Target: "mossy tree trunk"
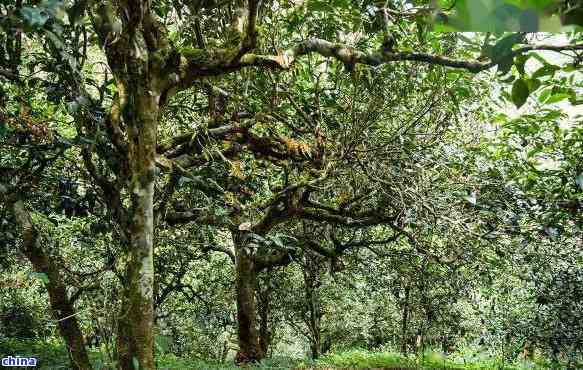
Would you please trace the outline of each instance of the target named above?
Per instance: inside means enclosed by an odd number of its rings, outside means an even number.
[[[19,199],[14,199],[10,202],[17,226],[21,229],[23,238],[22,251],[30,261],[35,271],[46,275],[47,279],[46,286],[48,292],[51,309],[55,318],[58,322],[59,331],[66,343],[71,364],[71,368],[75,370],[87,370],[92,369],[85,346],[83,335],[78,322],[73,302],[68,297],[65,283],[62,278],[58,264],[42,246],[38,231],[35,227],[29,213],[26,209],[23,201]],[[3,196],[7,191],[6,187],[0,184],[0,192]]]
[[[129,213],[129,248],[127,255],[125,292],[119,319],[118,355],[119,367],[123,369],[133,369],[137,363],[140,369],[155,369],[155,363],[153,353],[154,340],[153,336],[154,316],[154,267],[153,258],[154,236],[154,187],[156,176],[155,160],[159,94],[153,80],[143,78],[130,82],[125,99],[124,120],[128,129],[128,159],[130,172],[129,187],[131,202]]]
[[[123,214],[123,220],[117,220],[125,233],[125,260],[126,266],[124,288],[118,321],[117,349],[118,369],[155,370],[154,347],[154,195],[156,176],[156,155],[157,133],[160,108],[168,97],[168,82],[165,78],[170,72],[165,69],[169,46],[165,37],[165,32],[152,12],[150,1],[130,0],[125,2],[107,1],[95,7],[94,25],[116,81],[117,95],[111,113],[111,139],[119,151],[118,156],[123,163],[115,176],[124,182],[115,191],[120,199],[124,187],[129,196],[129,205],[114,214]]]
[[[311,356],[314,360],[320,357],[322,352],[321,335],[321,326],[320,324],[322,316],[318,293],[319,284],[319,273],[317,264],[311,260],[312,256],[306,256],[303,270],[304,286],[305,300],[307,315],[306,319],[310,335],[310,342]]]
[[[409,303],[410,287],[406,285],[405,290],[405,294],[402,309],[401,335],[401,353],[407,354],[407,333],[408,329],[409,307]]]
[[[273,289],[270,285],[269,275],[264,289],[261,289],[261,285],[257,287],[258,308],[259,326],[259,341],[261,350],[265,357],[269,357],[269,349],[272,337],[272,331],[269,322],[271,311],[271,299]]]
[[[250,233],[242,232],[234,234],[233,238],[235,246],[236,286],[237,316],[239,349],[236,355],[235,363],[240,364],[251,363],[260,361],[264,356],[260,343],[259,334],[257,327],[257,311],[255,295],[255,289],[257,285],[257,274],[253,254],[254,245],[251,241]]]
[[[264,245],[260,245],[273,227],[287,220],[292,216],[283,204],[278,200],[268,208],[265,214],[260,221],[253,225],[249,222],[243,222],[239,214],[234,215],[231,220],[231,225],[238,225],[237,228],[232,228],[231,233],[235,251],[234,257],[236,278],[236,292],[238,337],[239,349],[235,358],[235,363],[239,365],[257,362],[265,357],[265,352],[268,347],[269,339],[268,321],[269,317],[269,296],[266,303],[261,320],[263,324],[263,331],[257,329],[258,309],[255,294],[258,287],[258,273],[265,270],[269,270],[277,266],[285,266],[292,262],[291,252],[284,249],[278,251],[268,248]]]

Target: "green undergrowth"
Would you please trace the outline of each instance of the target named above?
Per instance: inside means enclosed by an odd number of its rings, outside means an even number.
[[[0,339],[0,357],[12,356],[29,357],[33,357],[37,359],[38,363],[37,369],[66,369],[69,367],[66,349],[61,342],[53,340],[23,340],[11,338],[9,339]]]
[[[446,356],[439,353],[431,352],[427,352],[422,355],[407,357],[395,352],[378,352],[362,350],[352,350],[343,352],[326,355],[314,363],[299,368],[308,370],[315,369],[389,369],[393,370],[400,369],[427,369],[470,370],[502,369],[507,370],[540,369],[552,368],[547,364],[542,363],[530,363],[510,364],[504,363],[498,359],[488,357],[483,355],[479,356],[471,356],[475,359],[468,358],[458,355],[454,355]]]
[[[504,363],[498,359],[490,358],[483,354],[472,354],[473,361],[459,354],[448,356],[432,352],[428,352],[420,356],[406,357],[400,354],[392,352],[378,352],[363,350],[349,350],[324,356],[316,361],[279,357],[264,360],[262,363],[247,367],[248,370],[265,370],[269,369],[294,370],[354,370],[358,369],[391,370],[407,370],[412,369],[427,370],[431,369],[458,370],[524,370],[547,369],[567,369],[565,365],[552,366],[542,358],[536,362],[522,362],[514,364]],[[158,356],[158,368],[166,370],[190,369],[213,370],[232,370],[237,368],[230,364],[213,364],[202,361],[184,359],[171,355]]]
[[[568,369],[565,364],[552,366],[549,362],[542,358],[528,363],[520,362],[509,364],[480,352],[464,353],[459,353],[448,356],[433,352],[427,352],[423,355],[406,357],[398,353],[387,351],[371,351],[355,349],[325,355],[316,361],[278,356],[265,360],[257,364],[245,368],[249,370],[340,370],[373,369],[377,370],[420,369],[467,370],[485,370],[490,369],[503,370]],[[62,342],[55,340],[37,341],[10,339],[0,339],[0,357],[10,356],[35,357],[38,361],[38,369],[47,370],[70,369],[65,347]],[[179,357],[169,353],[159,353],[156,358],[158,370],[232,370],[239,369],[231,363],[220,364],[207,362],[200,359]],[[103,354],[97,351],[90,351],[91,362],[96,370],[111,369],[115,367]],[[583,369],[583,363],[571,368]]]
[[[209,363],[201,360],[180,358],[171,354],[157,356],[157,365],[159,370],[181,370],[185,369],[216,370],[229,370],[242,369],[239,367],[235,367],[232,363],[218,364]],[[244,367],[249,370],[273,370],[277,369],[288,370],[303,369],[306,367],[300,367],[301,363],[300,360],[284,357],[277,357],[270,359],[266,359],[260,363],[250,366]]]

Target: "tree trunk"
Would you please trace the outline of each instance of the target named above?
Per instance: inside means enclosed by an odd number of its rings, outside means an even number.
[[[270,303],[271,293],[271,288],[267,287],[263,292],[258,288],[259,304],[259,341],[261,350],[265,357],[267,356],[271,339],[271,334],[269,326]]]
[[[85,347],[83,335],[79,325],[73,303],[68,299],[66,291],[66,287],[59,272],[59,268],[49,254],[42,248],[38,233],[32,222],[29,214],[21,200],[18,200],[12,204],[13,211],[18,225],[22,230],[23,236],[23,251],[31,263],[36,272],[45,274],[48,279],[46,286],[49,296],[50,305],[54,316],[58,323],[59,331],[66,343],[71,364],[71,368],[75,370],[86,370],[92,369]]]
[[[409,304],[409,299],[410,289],[408,285],[405,289],[405,296],[404,301],[402,318],[401,337],[401,353],[406,354],[407,352],[407,332],[408,326]]]
[[[447,354],[449,346],[448,335],[443,332],[441,334],[441,345],[442,353]]]
[[[155,162],[159,94],[154,83],[141,76],[141,80],[136,81],[129,85],[124,110],[124,119],[128,128],[128,160],[131,173],[129,190],[131,198],[128,259],[126,266],[126,284],[118,326],[118,365],[120,369],[136,369],[139,365],[139,370],[155,369],[155,365],[153,348],[154,344],[154,304],[153,300],[154,280],[153,248],[154,242],[154,225],[153,202],[156,173]]]
[[[416,349],[416,353],[424,354],[424,333],[420,330],[419,330],[416,336],[416,345],[415,343]]]
[[[533,345],[530,339],[526,339],[523,345],[522,358],[526,361],[532,361],[534,357]]]
[[[264,356],[263,352],[260,345],[257,327],[255,294],[256,280],[257,279],[255,265],[252,255],[253,251],[249,246],[249,233],[239,233],[233,237],[236,250],[236,290],[238,334],[239,349],[236,356],[235,361],[237,365],[257,362],[261,360]]]
[[[68,300],[65,287],[61,281],[56,276],[56,271],[51,271],[52,267],[43,271],[34,259],[42,261],[44,256],[36,256],[39,258],[32,258],[28,256],[38,272],[43,272],[48,276],[49,282],[47,286],[51,306],[55,319],[59,320],[58,325],[60,334],[64,338],[67,345],[69,357],[73,369],[92,369],[85,347],[83,335],[79,325],[73,303]]]
[[[304,281],[305,298],[309,317],[308,318],[308,324],[310,335],[311,358],[315,360],[321,355],[321,330],[320,325],[321,313],[317,290],[319,284],[317,280],[318,278],[318,266],[310,260],[313,257],[307,257],[303,273]]]

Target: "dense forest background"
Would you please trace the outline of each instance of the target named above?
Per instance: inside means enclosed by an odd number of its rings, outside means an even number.
[[[277,369],[342,368],[439,368],[462,369],[575,368],[583,366],[583,77],[583,5],[577,1],[506,1],[486,2],[335,0],[64,0],[4,0],[0,2],[0,356],[36,357],[44,369],[226,369],[236,366]],[[522,14],[542,14],[525,30]],[[487,33],[452,32],[470,27]],[[561,33],[536,33],[554,26]]]

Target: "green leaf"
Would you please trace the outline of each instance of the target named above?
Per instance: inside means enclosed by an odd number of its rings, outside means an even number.
[[[282,240],[276,235],[275,235],[270,238],[276,246],[280,248],[284,248],[284,244]]]
[[[491,52],[491,58],[493,62],[499,63],[508,57],[512,53],[512,49],[514,45],[518,44],[523,42],[525,36],[521,33],[514,33],[503,38],[494,45]]]
[[[576,183],[583,192],[583,173],[582,173],[578,175],[575,180]]]
[[[157,351],[161,353],[165,353],[169,352],[172,342],[172,338],[168,336],[160,335],[156,335],[155,338],[155,346]]]
[[[529,158],[533,158],[544,150],[544,148],[541,144],[538,145],[527,153],[527,157]]]
[[[533,73],[531,77],[534,78],[540,78],[538,77],[548,76],[552,77],[558,69],[560,71],[560,67],[550,64],[546,64],[538,69]]]
[[[560,110],[552,109],[545,109],[544,112],[545,112],[542,118],[547,121],[553,121],[562,117],[563,115],[561,111]]]
[[[537,52],[532,52],[528,54],[531,57],[537,60],[542,64],[545,65],[550,64]]]
[[[506,57],[498,62],[498,68],[497,70],[498,74],[503,75],[509,72],[513,64],[513,58],[511,57]]]
[[[71,101],[67,103],[67,109],[68,113],[72,115],[78,112],[80,105],[77,101]]]
[[[44,284],[48,284],[49,283],[49,279],[47,275],[44,273],[33,272],[29,273],[29,278],[32,278],[37,279],[44,283]]]
[[[43,27],[49,18],[49,15],[42,9],[27,7],[23,7],[20,12],[25,22],[31,27],[37,29]]]
[[[466,196],[464,196],[464,199],[470,203],[470,204],[475,205],[477,204],[477,197],[475,192],[473,192]]]
[[[516,76],[512,74],[511,74],[506,78],[499,80],[504,83],[509,83],[513,82],[516,78]]]
[[[139,370],[139,368],[140,368],[138,359],[136,357],[132,357],[132,361],[134,369],[135,370]]]
[[[543,101],[542,102],[546,104],[553,104],[559,102],[563,100],[568,99],[571,97],[571,94],[565,93],[557,93],[547,96],[547,98]]]
[[[514,62],[514,58],[512,55],[512,49],[514,45],[524,42],[524,35],[520,33],[513,33],[503,38],[494,45],[493,47],[485,49],[486,56],[488,56],[494,63],[498,64],[498,73],[503,75],[509,72]],[[518,70],[522,75],[524,72],[524,64],[529,57],[525,56],[521,58],[517,57],[517,61],[516,65]]]
[[[579,67],[577,65],[573,64],[570,64],[565,67],[562,69],[566,72],[572,72],[577,71]]]
[[[525,73],[525,64],[528,59],[529,59],[529,55],[520,55],[515,58],[515,65],[520,75],[524,75]]]
[[[535,78],[531,79],[526,79],[527,84],[529,89],[530,94],[531,93],[537,90],[541,85],[541,84],[540,80],[539,80]]]
[[[307,2],[307,9],[310,11],[329,11],[331,8],[331,3],[330,5],[327,1],[317,0],[312,0]]]
[[[186,183],[189,183],[194,181],[193,179],[185,176],[181,176],[178,180],[179,187]]]
[[[540,94],[538,98],[538,101],[541,103],[545,103],[546,101],[552,93],[552,88],[546,88],[548,89],[544,89]]]
[[[512,89],[511,96],[512,101],[518,109],[519,108],[524,105],[530,93],[529,88],[527,82],[523,79],[519,79],[514,82]]]

